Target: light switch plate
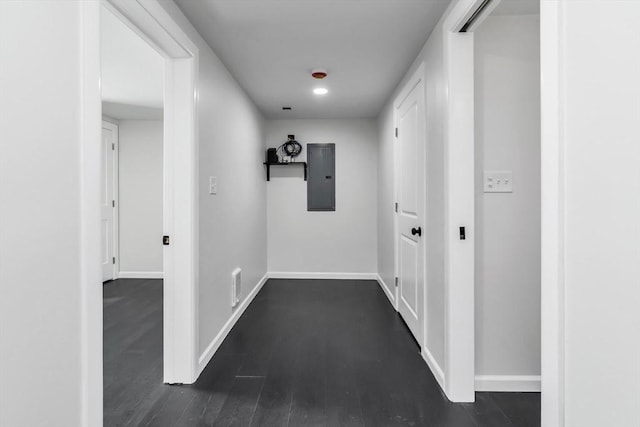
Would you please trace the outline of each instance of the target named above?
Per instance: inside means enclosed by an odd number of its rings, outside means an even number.
[[[484,193],[509,193],[513,192],[513,176],[512,171],[484,171]]]
[[[210,176],[209,185],[209,193],[210,195],[214,195],[217,194],[217,177],[213,176]]]

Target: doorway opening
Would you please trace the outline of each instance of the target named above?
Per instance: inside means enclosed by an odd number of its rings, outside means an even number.
[[[453,105],[448,126],[449,142],[448,173],[450,177],[448,227],[451,233],[459,225],[468,227],[469,245],[450,236],[449,270],[467,272],[454,275],[449,290],[450,317],[448,321],[450,390],[456,401],[472,401],[476,391],[540,391],[540,379],[540,127],[539,14],[536,2],[510,2],[470,0],[460,3],[446,24],[451,32],[447,35],[445,52],[450,95]]]
[[[475,387],[477,391],[540,392],[541,261],[540,98],[540,27],[539,4],[532,2],[502,2],[480,24],[474,33],[475,181],[475,348]]]
[[[102,100],[101,193],[103,299],[103,395],[106,425],[126,424],[135,421],[136,411],[128,410],[141,405],[148,389],[162,387],[163,339],[163,230],[163,144],[164,58],[106,7],[101,7],[101,96]],[[147,389],[136,387],[143,384],[147,385]]]
[[[87,409],[83,416],[91,426],[102,422],[103,406],[103,325],[102,273],[99,260],[103,243],[101,232],[100,195],[104,180],[100,173],[103,157],[100,153],[101,135],[102,96],[100,92],[101,16],[108,11],[151,46],[162,58],[162,70],[164,90],[162,134],[162,232],[157,238],[162,243],[162,373],[160,381],[166,383],[193,383],[198,376],[197,307],[196,308],[198,243],[197,236],[197,125],[196,114],[198,71],[198,48],[173,19],[170,11],[153,1],[108,0],[100,3],[82,4],[83,17],[82,36],[84,52],[83,61],[83,110],[81,130],[87,145],[83,147],[83,158],[87,165],[83,173],[83,194],[82,219],[84,224],[83,243],[86,255],[82,259],[82,266],[89,288],[82,296],[85,325],[83,338],[87,344],[85,350],[87,374],[85,378]],[[100,284],[99,294],[93,287],[98,280]],[[173,209],[178,203],[181,209]]]
[[[495,302],[484,293],[487,288],[484,255],[487,243],[487,209],[494,209],[490,213],[491,226],[492,264],[487,271],[512,273],[502,276],[501,281],[523,283],[528,292],[514,292],[520,285],[507,288],[509,292],[502,293],[494,277],[489,277],[499,298],[509,295],[532,295],[528,288],[540,274],[539,266],[532,279],[523,280],[517,274],[519,267],[514,262],[527,262],[527,272],[539,265],[539,254],[534,254],[541,238],[538,230],[537,242],[517,242],[518,250],[506,244],[519,234],[507,231],[515,224],[520,233],[519,215],[534,225],[528,231],[535,235],[540,226],[535,213],[522,212],[522,206],[540,205],[539,183],[535,184],[536,166],[539,172],[540,145],[539,96],[540,89],[539,68],[532,64],[527,70],[528,90],[537,93],[533,106],[518,81],[524,76],[503,74],[518,69],[520,51],[516,48],[499,54],[496,49],[500,43],[511,47],[510,40],[494,40],[494,46],[484,54],[490,61],[486,63],[475,63],[487,59],[475,58],[477,32],[492,13],[515,14],[514,7],[538,8],[534,2],[505,2],[500,12],[500,0],[466,0],[456,3],[444,21],[444,71],[447,84],[449,109],[445,126],[446,142],[445,165],[447,196],[445,207],[445,272],[447,283],[445,310],[447,396],[455,402],[474,402],[476,390],[530,391],[541,388],[539,370],[530,371],[519,365],[501,361],[495,362],[488,371],[484,360],[477,364],[477,356],[492,353],[494,357],[502,339],[509,341],[512,355],[527,355],[518,360],[540,361],[540,352],[535,343],[525,346],[518,340],[526,335],[528,343],[540,328],[539,314],[532,327],[521,335],[509,329],[519,325],[518,321],[511,324],[497,323],[503,314],[516,314],[521,300],[502,301],[507,307],[499,307],[500,313],[484,312],[485,306],[479,307],[478,302]],[[489,100],[476,99],[476,82],[481,76],[493,85],[491,92],[499,98]],[[503,60],[506,69],[497,69],[494,73],[476,73],[476,67],[491,63],[491,70]],[[479,121],[492,118],[493,135],[486,135],[486,123]],[[490,152],[490,157],[486,158],[483,144],[475,145],[479,133]],[[535,317],[535,300],[526,302],[534,308],[525,311]],[[537,108],[538,115],[527,122],[526,115]],[[521,102],[514,107],[504,107],[507,100]],[[513,124],[512,114],[524,115]],[[504,214],[517,217],[497,221]],[[536,52],[534,46],[526,49],[527,53]],[[481,277],[485,282],[476,282],[476,276]],[[488,191],[496,194],[485,193],[485,177]],[[490,109],[481,102],[491,102]],[[485,329],[491,323],[492,333]],[[535,43],[535,35],[527,41]],[[489,310],[497,310],[494,303]],[[524,146],[529,150],[521,153]]]
[[[113,269],[104,268],[103,280],[126,279],[163,279],[163,255],[161,238],[163,231],[163,149],[164,59],[152,47],[129,28],[112,12],[103,6],[101,16],[101,79],[103,132],[102,163],[103,191],[102,195],[103,223],[107,224],[112,216],[113,227],[105,226],[103,253],[112,252],[109,256],[103,256],[103,263],[112,263]]]
[[[497,5],[474,31],[475,183],[475,387],[476,391],[541,392],[541,349],[540,345],[541,309],[541,268],[540,91],[540,26],[539,5],[535,2],[504,2]]]
[[[101,10],[101,76],[102,108],[101,187],[103,296],[103,395],[105,411],[105,424],[114,425],[132,423],[135,412],[126,410],[128,405],[141,405],[140,388],[135,386],[144,384],[150,389],[161,387],[163,354],[162,335],[163,313],[163,179],[163,143],[164,59],[150,46],[113,13],[104,6]]]

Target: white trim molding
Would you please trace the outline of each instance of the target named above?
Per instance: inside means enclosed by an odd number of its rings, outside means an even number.
[[[475,380],[475,387],[477,392],[541,392],[541,376],[537,375],[476,375]]]
[[[102,120],[103,122],[107,122],[116,126],[119,126],[120,122],[120,120],[112,118],[113,117],[107,116],[103,114],[102,116]]]
[[[268,273],[263,276],[252,290],[239,305],[235,309],[232,315],[215,337],[200,356],[198,362],[198,376],[200,375],[231,330],[266,282],[269,277]]]
[[[81,411],[78,423],[84,426],[101,426],[103,422],[103,322],[102,271],[99,260],[101,249],[101,235],[98,225],[100,221],[100,193],[101,179],[100,174],[102,133],[101,120],[100,69],[100,2],[79,2],[78,6],[80,13],[80,43],[82,54],[80,64],[81,89],[79,127],[81,145],[80,154],[80,189],[81,193],[80,206],[80,246],[79,271],[82,285],[79,290],[80,294],[81,313],[80,317],[81,351],[80,359],[81,369]]]
[[[446,390],[446,386],[444,370],[440,366],[434,357],[429,350],[425,347],[423,347],[421,353],[422,357],[426,362],[431,371],[439,385],[442,390]]]
[[[474,295],[475,281],[474,270],[475,256],[474,243],[475,239],[474,220],[475,216],[474,97],[474,32],[461,33],[457,32],[462,21],[480,6],[482,0],[459,0],[450,10],[443,22],[443,48],[444,72],[448,95],[445,119],[445,237],[444,267],[445,283],[445,359],[446,395],[453,402],[473,402],[475,398],[475,300]],[[459,239],[459,227],[466,227],[466,240]]]
[[[564,32],[565,26],[564,15],[565,1],[541,1],[540,24],[541,44],[540,48],[541,70],[541,373],[542,378],[541,391],[541,422],[543,426],[563,427],[565,423],[565,290],[564,271],[565,231],[564,220],[565,216],[564,159],[565,142],[564,131],[564,58],[565,43]]]
[[[357,273],[345,272],[341,273],[335,272],[268,272],[268,278],[273,279],[315,279],[348,280],[377,280],[378,277],[377,273]]]
[[[134,271],[122,271],[118,273],[118,279],[163,279],[163,272],[156,272]]]
[[[389,300],[389,301],[395,310],[397,311],[396,301],[395,296],[395,290],[393,293],[386,283],[379,274],[376,274],[376,279],[378,282],[380,286]],[[394,290],[395,286],[394,284]]]

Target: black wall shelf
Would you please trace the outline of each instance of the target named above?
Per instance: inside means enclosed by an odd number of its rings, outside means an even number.
[[[264,162],[263,164],[267,166],[266,171],[267,181],[270,181],[270,167],[273,166],[283,166],[302,165],[304,168],[304,180],[307,181],[307,162],[292,162],[284,163],[280,162],[276,163],[272,163]]]

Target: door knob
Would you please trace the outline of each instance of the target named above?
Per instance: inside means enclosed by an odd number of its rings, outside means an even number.
[[[412,235],[416,235],[421,236],[421,227],[417,227],[419,228],[412,228],[411,231]]]

